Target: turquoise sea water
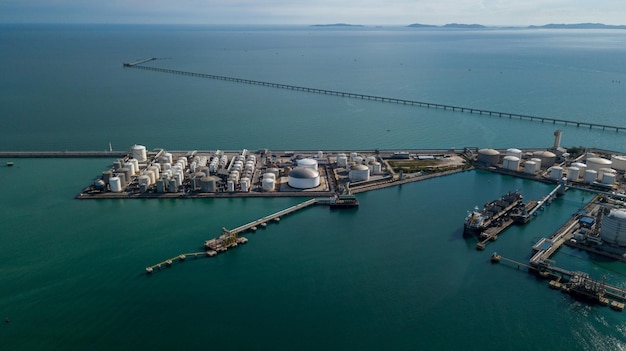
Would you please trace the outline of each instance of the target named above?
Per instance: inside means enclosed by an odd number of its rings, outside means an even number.
[[[551,186],[483,172],[470,172],[358,195],[362,206],[355,211],[331,211],[324,207],[309,208],[249,236],[249,244],[215,258],[191,260],[147,277],[143,267],[184,252],[195,251],[224,227],[231,228],[300,202],[296,199],[234,199],[78,201],[72,198],[113,161],[104,159],[17,159],[15,167],[0,167],[0,207],[0,317],[9,317],[12,322],[0,325],[0,341],[7,350],[74,349],[110,350],[219,348],[224,349],[335,349],[616,350],[626,346],[625,315],[603,307],[590,306],[547,288],[546,283],[512,267],[488,263],[492,250],[525,262],[535,241],[555,230],[591,196],[572,190],[525,227],[512,227],[484,252],[474,250],[475,241],[462,237],[462,221],[467,210],[517,188],[532,200],[549,193]],[[625,151],[624,134],[542,124],[302,93],[121,68],[120,63],[147,56],[172,57],[150,65],[221,75],[496,110],[624,125],[626,69],[623,63],[626,33],[619,31],[416,31],[401,28],[352,30],[271,27],[255,28],[230,27],[0,26],[0,121],[0,150],[68,150],[126,148],[135,143],[170,149],[323,149],[464,147],[550,147],[554,129],[563,129],[563,146],[585,145]],[[558,266],[585,271],[626,287],[626,267],[564,247],[555,257]]]

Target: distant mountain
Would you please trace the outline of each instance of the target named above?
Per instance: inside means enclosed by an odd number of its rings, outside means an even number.
[[[310,25],[313,27],[363,27],[363,25],[358,25],[342,23],[337,23],[333,24],[318,24]]]
[[[541,26],[528,26],[528,28],[532,28],[534,29],[538,28],[555,29],[626,29],[626,25],[608,25],[600,23],[580,23],[578,24],[548,24]]]
[[[440,28],[463,29],[626,29],[626,25],[608,25],[600,23],[589,23],[567,24],[549,24],[538,26],[533,25],[525,27],[509,27],[495,26],[491,27],[478,24],[463,24],[453,23],[442,25],[443,26],[416,23],[406,26],[413,28]]]

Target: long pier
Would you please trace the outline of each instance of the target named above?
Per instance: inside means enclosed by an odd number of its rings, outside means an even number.
[[[177,70],[142,65],[140,64],[154,60],[157,58],[151,58],[129,63],[124,63],[124,67],[141,69],[151,71],[195,77],[226,81],[230,82],[254,85],[312,93],[367,100],[438,109],[504,118],[532,121],[544,123],[561,124],[566,126],[585,127],[590,129],[613,130],[617,132],[626,132],[626,127],[608,125],[597,123],[578,121],[513,113],[495,111],[452,105],[386,97],[356,93],[314,88],[285,84],[253,80],[231,77],[200,73]]]
[[[93,158],[100,157],[104,158],[113,157],[123,157],[127,155],[129,151],[0,151],[0,158]]]
[[[319,203],[324,201],[316,199],[311,199],[298,204],[259,219],[248,223],[228,231],[230,233],[235,233],[239,234],[248,230],[252,230],[263,224],[272,221],[272,220],[277,221],[282,217],[289,214]]]

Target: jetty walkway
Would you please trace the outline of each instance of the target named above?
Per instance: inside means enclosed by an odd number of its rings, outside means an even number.
[[[105,158],[114,157],[123,157],[127,155],[129,151],[0,151],[0,158],[90,158],[101,157]]]
[[[590,129],[613,130],[617,132],[626,132],[626,126],[622,127],[582,121],[574,121],[563,119],[545,117],[495,111],[452,105],[386,97],[339,91],[306,87],[231,77],[162,68],[142,65],[144,63],[155,60],[157,58],[151,58],[129,63],[124,63],[123,67],[187,76],[218,80],[283,89],[343,97],[414,106],[447,110],[459,112],[485,115],[496,117],[532,121],[545,123],[560,124],[568,126],[585,127]]]

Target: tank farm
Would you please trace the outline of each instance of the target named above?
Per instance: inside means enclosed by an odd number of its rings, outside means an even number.
[[[513,189],[499,198],[468,211],[464,221],[459,216],[459,227],[463,221],[463,237],[476,241],[476,250],[481,253],[489,244],[503,235],[510,226],[527,224],[568,189],[576,189],[592,194],[593,198],[551,235],[539,239],[529,250],[531,257],[528,262],[520,262],[495,252],[490,255],[490,262],[504,264],[547,280],[550,288],[568,293],[587,302],[622,311],[626,300],[626,290],[606,283],[604,277],[592,277],[589,273],[559,268],[551,258],[563,244],[617,261],[626,262],[626,155],[608,150],[575,148],[565,149],[560,146],[561,130],[554,132],[554,144],[548,148],[499,150],[487,148],[467,147],[459,149],[393,150],[255,150],[211,150],[171,151],[159,148],[149,149],[143,145],[134,145],[126,151],[0,152],[0,157],[8,159],[52,157],[100,157],[116,160],[74,197],[79,200],[128,199],[268,197],[299,197],[303,202],[232,229],[225,228],[199,245],[198,249],[175,255],[144,267],[146,274],[150,275],[187,260],[214,256],[247,243],[246,235],[279,223],[286,216],[313,206],[326,206],[341,210],[356,210],[360,205],[357,194],[364,192],[478,169],[555,185],[549,193],[538,199],[525,199],[522,193]],[[7,166],[13,166],[16,161],[7,161]]]

